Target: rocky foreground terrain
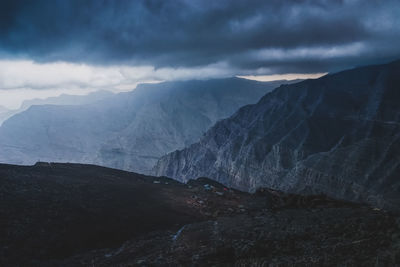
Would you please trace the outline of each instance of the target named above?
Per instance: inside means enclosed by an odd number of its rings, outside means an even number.
[[[265,95],[257,104],[245,106],[229,118],[216,123],[211,129],[207,131],[200,141],[182,150],[176,151],[160,159],[153,174],[167,176],[184,182],[190,179],[205,176],[240,190],[254,192],[257,188],[266,187],[291,193],[310,194],[325,194],[335,198],[368,203],[382,207],[400,210],[400,60],[387,64],[361,67],[290,85],[284,85]]]
[[[0,266],[234,266],[286,266],[291,265],[324,266],[394,266],[400,263],[400,218],[397,214],[362,205],[330,199],[324,196],[302,196],[286,194],[268,189],[260,189],[254,194],[239,192],[204,177],[184,184],[165,178],[158,178],[90,165],[39,163],[33,166],[0,165]]]

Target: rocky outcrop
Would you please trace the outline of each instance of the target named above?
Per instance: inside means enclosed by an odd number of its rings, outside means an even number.
[[[291,85],[283,85],[265,96],[256,104],[243,107],[231,117],[216,124],[206,133],[200,141],[185,149],[171,153],[160,160],[154,169],[155,175],[164,175],[182,181],[203,176],[210,177],[220,182],[242,190],[253,191],[260,187],[268,187],[294,193],[321,193],[337,198],[371,203],[375,205],[399,209],[400,203],[400,60],[390,64],[362,67]]]
[[[141,85],[132,92],[118,94],[96,103],[76,106],[61,106],[49,105],[33,106],[26,111],[16,115],[4,123],[0,128],[0,162],[19,164],[32,164],[39,160],[44,161],[89,163],[144,173],[148,173],[160,157],[177,149],[181,149],[199,140],[202,134],[217,121],[233,114],[241,106],[256,102],[267,92],[278,86],[281,82],[264,83],[236,78],[202,81],[169,82],[165,83]]]

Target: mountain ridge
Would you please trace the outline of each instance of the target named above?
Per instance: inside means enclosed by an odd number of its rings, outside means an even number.
[[[149,173],[159,157],[173,150],[184,147],[198,140],[205,131],[218,120],[229,116],[243,105],[256,102],[263,95],[281,83],[281,81],[267,83],[235,78],[200,80],[139,85],[137,89],[130,92],[121,93],[92,104],[77,106],[33,106],[25,112],[20,113],[4,123],[0,129],[0,161],[16,164],[32,164],[38,160],[47,161],[89,163],[144,173]]]
[[[241,190],[254,191],[259,187],[268,187],[294,193],[323,193],[336,198],[372,203],[378,206],[389,206],[394,209],[398,209],[400,202],[399,196],[400,182],[396,178],[400,172],[400,158],[396,155],[400,154],[400,93],[398,89],[400,73],[400,60],[386,64],[357,68],[290,85],[283,85],[262,97],[257,104],[245,106],[229,118],[219,122],[206,132],[202,139],[188,148],[171,153],[160,159],[154,169],[154,175],[164,175],[181,181],[206,176]]]
[[[86,95],[79,95],[61,94],[61,96],[44,98],[45,99],[37,98],[28,100],[24,100],[21,105],[19,109],[10,109],[0,110],[0,126],[8,119],[17,114],[23,112],[27,110],[32,106],[37,105],[83,105],[93,103],[104,99],[112,96],[114,93],[104,90],[95,91],[90,93]]]

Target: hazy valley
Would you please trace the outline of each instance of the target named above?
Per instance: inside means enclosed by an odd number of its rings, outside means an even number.
[[[88,163],[144,173],[149,173],[159,158],[169,152],[183,148],[199,140],[203,133],[217,121],[230,116],[241,106],[257,102],[264,95],[285,81],[259,82],[236,78],[218,80],[177,82],[154,84],[143,84],[133,91],[119,94],[86,104],[74,100],[76,105],[35,105],[7,120],[0,128],[0,161],[7,163],[30,165],[38,161]],[[84,99],[93,99],[93,94]]]

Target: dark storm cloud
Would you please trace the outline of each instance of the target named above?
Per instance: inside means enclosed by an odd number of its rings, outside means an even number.
[[[0,54],[4,57],[16,57],[29,58],[39,61],[53,61],[57,60],[98,64],[117,64],[150,65],[157,67],[189,67],[206,65],[224,61],[233,68],[246,71],[264,68],[268,71],[287,72],[299,72],[330,71],[361,64],[372,63],[393,59],[400,56],[400,24],[399,20],[400,8],[400,1],[368,1],[346,0],[318,1],[294,0],[290,1],[274,0],[269,1],[247,0],[240,1],[230,0],[140,0],[136,1],[76,0],[11,0],[2,2],[0,10]]]

